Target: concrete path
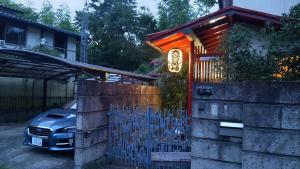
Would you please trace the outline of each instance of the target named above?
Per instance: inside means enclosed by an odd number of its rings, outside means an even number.
[[[7,169],[73,169],[73,163],[74,165],[73,157],[73,153],[57,152],[51,152],[44,150],[38,149],[23,145],[23,134],[26,124],[11,124],[9,125],[0,125],[0,169],[4,168]]]

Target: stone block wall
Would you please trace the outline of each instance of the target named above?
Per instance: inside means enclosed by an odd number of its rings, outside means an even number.
[[[130,84],[106,83],[102,83],[90,80],[87,80],[78,82],[77,118],[75,150],[75,169],[80,169],[94,162],[105,160],[105,155],[107,150],[108,124],[108,114],[110,105],[121,106],[138,106],[142,107],[151,106],[157,109],[160,105],[160,93],[158,88],[153,86],[134,85]]]
[[[192,133],[192,169],[236,169],[240,168],[245,169],[254,169],[258,168],[271,169],[295,169],[300,167],[300,83],[294,82],[244,82],[242,83],[197,84],[193,88]],[[243,123],[243,128],[225,128],[220,126],[221,122]]]
[[[243,107],[241,89],[238,85],[229,83],[225,84],[205,84],[201,85],[201,88],[194,87],[194,95],[192,113],[192,145],[191,152],[192,160],[191,169],[240,169],[242,161],[242,141],[240,136],[225,136],[221,133],[220,124],[221,121],[242,122],[242,115]],[[200,95],[197,91],[207,90],[207,92]]]

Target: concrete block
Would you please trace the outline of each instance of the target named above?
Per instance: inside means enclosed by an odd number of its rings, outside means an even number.
[[[245,104],[244,109],[244,120],[243,118],[244,125],[249,126],[261,127],[274,128],[291,129],[300,130],[300,106],[277,105],[264,104]]]
[[[91,162],[101,158],[105,156],[107,149],[107,144],[106,142],[102,142],[94,145],[90,147],[81,149],[82,148],[77,148],[75,149],[75,153],[74,160],[75,166],[77,166],[81,167]]]
[[[220,138],[219,133],[219,125],[220,125],[219,121],[206,120],[200,119],[192,118],[192,136],[195,137],[203,138],[218,139]]]
[[[76,140],[75,145],[76,148],[86,148],[91,146],[95,144],[97,144],[103,142],[107,142],[108,138],[108,126],[104,126],[106,127],[101,127],[90,131],[86,131],[78,130],[76,131],[75,140]]]
[[[198,118],[211,119],[217,119],[231,121],[242,121],[243,103],[234,102],[218,101],[208,101],[198,100],[194,100],[193,102],[192,113],[192,117]]]
[[[101,96],[79,96],[77,100],[77,112],[89,112],[102,111],[103,109],[103,105]]]
[[[220,161],[211,160],[207,159],[199,158],[192,157],[191,165],[191,169],[240,169],[242,168],[241,164],[235,163],[226,162]]]
[[[81,80],[76,84],[78,84],[77,91],[78,96],[99,96],[103,94],[102,89],[102,87],[103,83],[93,80]]]
[[[243,156],[242,169],[299,169],[300,167],[300,158],[298,157],[284,156],[272,154],[267,154],[254,152],[250,152],[246,151],[248,152],[243,152]]]
[[[194,157],[201,157],[201,158],[217,160],[230,162],[241,163],[242,159],[242,147],[241,143],[226,142],[211,140],[201,139],[197,139],[193,138],[192,141],[191,155]]]
[[[273,153],[278,154],[294,156],[299,156],[300,158],[300,131],[282,130],[261,129],[255,128],[251,128],[247,127],[243,129],[244,133],[243,134],[243,150],[247,150],[261,152]]]
[[[282,111],[282,116],[281,127],[285,129],[289,129],[300,130],[300,106],[283,106]]]
[[[197,83],[193,85],[193,98],[195,99],[214,100],[225,100],[238,101],[242,101],[243,99],[243,84],[241,83],[215,83],[197,84]],[[210,95],[199,95],[197,89],[198,86],[201,86],[212,87],[212,94]]]
[[[298,82],[270,82],[254,81],[250,81],[244,83],[247,93],[245,96],[245,101],[248,102],[252,102],[271,103],[281,103],[296,104],[300,104],[300,83]]]
[[[89,130],[99,128],[97,127],[108,125],[108,116],[106,112],[89,112],[87,113],[77,113],[76,122],[76,129],[81,130]]]

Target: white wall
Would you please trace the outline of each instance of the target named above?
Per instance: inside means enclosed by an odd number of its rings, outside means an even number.
[[[67,54],[67,59],[72,61],[76,61],[76,39],[72,38],[69,37],[67,43],[67,51],[68,49]]]
[[[38,29],[33,28],[29,27],[28,26],[27,33],[27,47],[31,48],[39,45],[40,43],[41,35],[41,31]]]
[[[259,11],[281,16],[284,13],[288,13],[291,7],[299,3],[300,3],[300,0],[233,0],[233,5],[236,6],[244,8],[246,8]]]

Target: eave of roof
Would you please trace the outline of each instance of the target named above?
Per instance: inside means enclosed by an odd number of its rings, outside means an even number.
[[[189,28],[193,28],[214,18],[215,18],[226,15],[231,15],[238,14],[236,15],[243,14],[249,14],[255,16],[257,16],[257,19],[262,20],[268,21],[272,22],[276,24],[280,24],[281,17],[276,15],[266,13],[248,9],[238,7],[234,6],[230,6],[219,10],[215,12],[205,16],[199,18],[190,22],[183,24],[171,29],[165,30],[151,34],[147,35],[147,39],[145,39],[149,42],[157,40],[164,37],[169,36],[177,32],[182,31],[185,29]]]
[[[68,31],[51,26],[39,23],[26,19],[10,14],[6,13],[0,12],[0,17],[3,17],[9,19],[15,20],[19,22],[31,25],[35,27],[37,27],[48,30],[52,31],[66,34],[71,36],[72,37],[76,38],[78,41],[80,38],[80,34]]]
[[[22,14],[25,13],[23,11],[12,8],[6,6],[2,4],[0,4],[0,7],[14,12]]]
[[[31,51],[19,49],[0,48],[0,53],[8,54],[17,56],[19,55],[28,58],[33,61],[36,67],[35,68],[41,67],[42,69],[42,65],[41,63],[53,64],[58,65],[62,68],[67,70],[69,70],[64,72],[71,74],[70,75],[76,74],[74,73],[83,72],[80,74],[84,74],[88,72],[94,73],[95,76],[100,76],[98,75],[102,72],[111,73],[122,75],[141,80],[146,81],[153,81],[157,79],[147,75],[143,75],[126,71],[119,70],[96,65],[88,64],[80,62],[67,60],[65,59],[49,55]],[[20,73],[20,77],[21,77],[23,73],[21,70]],[[46,76],[45,79],[47,78]]]

